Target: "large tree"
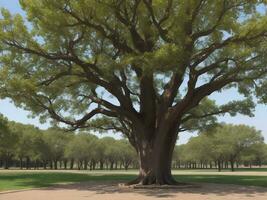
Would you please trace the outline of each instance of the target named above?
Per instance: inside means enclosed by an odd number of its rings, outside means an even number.
[[[89,128],[112,129],[123,132],[137,151],[140,159],[140,176],[132,183],[151,184],[174,184],[175,180],[171,177],[171,160],[178,133],[188,129],[194,129],[214,123],[214,114],[232,113],[239,112],[250,115],[253,108],[251,95],[254,90],[263,102],[266,98],[264,88],[267,70],[266,63],[267,16],[263,12],[266,4],[264,0],[146,0],[76,0],[19,0],[27,16],[27,20],[19,15],[12,15],[3,8],[0,24],[1,71],[0,88],[2,97],[9,97],[18,105],[40,116],[44,119],[49,116],[58,121],[69,125],[74,128]],[[233,87],[238,88],[238,92],[244,95],[244,100],[234,101],[218,107],[206,97],[214,92]]]

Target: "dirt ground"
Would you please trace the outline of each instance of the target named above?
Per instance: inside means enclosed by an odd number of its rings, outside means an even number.
[[[48,188],[14,192],[0,193],[0,200],[150,200],[154,199],[167,200],[245,200],[249,199],[258,200],[267,200],[267,189],[259,187],[251,187],[231,185],[207,184],[199,184],[200,187],[181,189],[139,189],[119,188],[117,183],[105,182],[100,183],[82,183],[78,184],[64,185]]]

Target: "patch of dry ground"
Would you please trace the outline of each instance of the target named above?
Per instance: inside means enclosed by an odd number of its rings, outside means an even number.
[[[267,200],[267,188],[253,187],[217,184],[201,184],[201,187],[181,189],[140,189],[120,188],[116,182],[101,182],[103,183],[96,182],[88,183],[84,183],[58,186],[49,188],[14,192],[8,192],[0,194],[0,200],[150,200],[154,199],[167,200],[238,200],[245,200],[249,199],[258,200]]]

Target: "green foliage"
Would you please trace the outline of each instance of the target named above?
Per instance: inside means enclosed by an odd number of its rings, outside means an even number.
[[[102,139],[102,141],[105,147],[104,153],[106,160],[107,158],[110,162],[114,163],[117,159],[118,161],[120,154],[122,150],[122,149],[119,148],[119,142],[113,138],[111,137],[106,137]]]
[[[266,6],[266,2],[257,0],[249,1],[199,0],[169,1],[134,1],[84,0],[78,1],[72,0],[66,1],[42,0],[38,1],[28,0],[20,0],[20,5],[28,17],[24,18],[20,14],[13,15],[6,9],[2,8],[0,24],[0,49],[2,53],[0,57],[0,94],[2,98],[9,97],[19,106],[31,111],[43,120],[49,117],[75,127],[87,127],[96,128],[87,121],[95,122],[96,118],[104,115],[125,122],[137,122],[131,117],[137,113],[141,115],[146,102],[150,101],[155,108],[154,113],[162,110],[160,105],[165,108],[163,114],[169,115],[168,110],[177,109],[186,101],[191,103],[184,111],[177,122],[182,121],[182,129],[195,130],[206,126],[209,128],[216,120],[215,115],[227,113],[233,115],[240,113],[251,116],[254,106],[251,100],[252,91],[262,102],[266,102],[266,66],[266,51],[267,19],[265,14],[258,11],[259,6]],[[223,106],[219,106],[205,98],[211,93],[225,89],[236,87],[245,98],[242,102],[231,102]],[[146,97],[142,94],[151,94]],[[152,114],[146,117],[156,116]]]
[[[257,165],[261,165],[267,161],[266,152],[266,144],[264,143],[264,139],[260,131],[257,131],[255,128],[243,125],[231,125],[221,124],[221,125],[208,131],[200,133],[200,135],[196,137],[191,138],[187,144],[176,147],[174,154],[174,161],[181,161],[184,163],[188,162],[195,163],[204,163],[209,164],[215,162],[233,162],[242,162],[246,165],[247,163]]]
[[[86,133],[80,133],[77,135],[71,140],[69,142],[65,149],[65,156],[68,158],[80,160],[88,160],[92,159],[96,157],[95,155],[96,149],[94,149],[96,145],[96,140],[97,140],[96,136],[91,135]]]
[[[248,151],[256,145],[264,143],[264,139],[260,132],[255,130],[254,128],[243,125],[233,126],[235,125],[228,125],[220,127],[216,130],[213,137],[211,137],[213,148],[213,152],[212,152],[214,156],[215,157],[219,159],[238,160],[241,153],[242,152],[246,150]]]
[[[1,139],[5,138],[4,137],[4,134],[9,131],[8,126],[8,120],[2,115],[0,115],[0,127]]]
[[[50,160],[57,161],[58,161],[64,157],[65,146],[69,141],[71,139],[72,133],[68,132],[70,133],[65,132],[65,131],[58,128],[50,128],[44,132],[44,141],[47,145],[48,148],[46,153]]]
[[[84,163],[84,169],[87,169],[87,165],[90,165],[90,169],[95,168],[98,163],[108,165],[110,164],[118,166],[118,164],[126,169],[133,165],[137,157],[136,153],[132,146],[125,140],[116,140],[110,137],[99,138],[87,132],[80,132],[76,133],[64,130],[57,127],[53,127],[46,130],[41,130],[31,125],[26,125],[9,121],[2,116],[0,118],[0,164],[0,168],[6,161],[7,158],[9,162],[8,167],[14,166],[15,162],[11,163],[11,161],[18,161],[20,168],[26,167],[28,169],[33,167],[37,168],[40,166],[46,168],[47,164],[56,169],[59,162],[61,167],[64,161],[64,168],[69,167],[72,169],[77,167],[81,169],[81,164]],[[97,167],[102,169],[104,168],[99,166]]]
[[[8,168],[8,163],[9,163],[11,158],[15,155],[15,151],[18,139],[18,132],[15,131],[10,129],[8,122],[8,120],[1,115],[0,116],[0,157],[2,157],[4,159],[5,163],[5,168]]]
[[[40,157],[39,153],[39,149],[42,145],[38,142],[43,139],[42,138],[42,132],[37,128],[31,125],[25,125],[13,122],[9,122],[10,129],[18,133],[18,141],[16,141],[12,142],[16,144],[15,151],[16,149],[16,156],[20,159],[28,158],[30,157],[34,159],[36,159]]]

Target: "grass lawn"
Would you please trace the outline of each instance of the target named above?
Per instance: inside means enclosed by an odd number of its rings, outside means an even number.
[[[264,168],[235,168],[234,171],[237,172],[267,172],[267,168],[263,167]],[[210,168],[204,169],[186,169],[180,168],[182,169],[175,169],[174,171],[180,172],[178,171],[184,171],[191,172],[189,171],[204,172],[216,172],[219,170],[215,169],[208,169]],[[227,169],[222,169],[222,172],[231,172],[231,169],[229,168]]]
[[[45,187],[51,186],[56,184],[69,183],[81,182],[88,181],[122,181],[120,182],[128,181],[134,179],[136,171],[132,171],[128,173],[116,174],[101,172],[93,173],[95,172],[82,173],[60,172],[50,171],[52,172],[40,172],[36,171],[34,172],[24,171],[20,172],[16,171],[0,171],[0,191],[10,190],[25,189]],[[258,186],[267,187],[267,176],[241,176],[237,175],[233,176],[229,175],[192,175],[175,175],[176,179],[182,182],[194,182],[199,183],[203,182],[208,183],[231,184],[243,185],[250,186]]]
[[[241,185],[250,186],[254,186],[267,187],[267,176],[241,176],[221,175],[176,175],[175,178],[180,181],[183,182],[202,183],[209,183],[228,184]]]
[[[56,184],[71,183],[91,181],[115,181],[113,180],[125,181],[133,179],[136,176],[132,175],[120,175],[118,174],[114,175],[100,174],[94,175],[90,173],[86,174],[87,173],[75,173],[53,172],[8,172],[6,173],[0,172],[0,191],[8,190],[27,189],[45,187],[51,186]]]

